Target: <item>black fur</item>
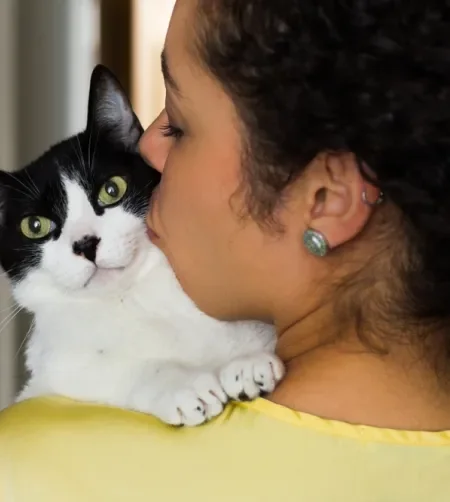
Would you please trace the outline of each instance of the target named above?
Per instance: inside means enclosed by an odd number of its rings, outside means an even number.
[[[121,202],[126,210],[144,217],[151,193],[160,180],[160,174],[144,162],[137,151],[137,143],[143,130],[121,86],[109,70],[99,64],[94,70],[91,81],[87,127],[84,131],[54,146],[39,158],[16,173],[0,172],[0,263],[12,280],[19,281],[29,268],[38,265],[41,257],[41,244],[47,239],[58,239],[67,214],[67,199],[62,182],[62,177],[77,180],[86,192],[96,213],[101,214],[109,209],[98,206],[97,195],[102,185],[111,177],[117,175],[125,177],[128,183],[127,193]],[[55,223],[55,229],[48,237],[37,241],[28,239],[20,232],[20,223],[23,217],[37,215],[47,217]],[[112,95],[124,105],[121,116],[109,115],[104,111],[112,111]]]

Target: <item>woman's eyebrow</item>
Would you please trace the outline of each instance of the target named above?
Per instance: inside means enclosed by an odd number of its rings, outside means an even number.
[[[181,95],[180,89],[178,85],[170,72],[168,64],[167,57],[165,49],[164,48],[161,54],[161,69],[164,80],[167,86],[169,87],[179,95]]]

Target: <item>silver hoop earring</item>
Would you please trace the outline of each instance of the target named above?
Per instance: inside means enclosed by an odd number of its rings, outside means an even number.
[[[321,232],[311,229],[307,229],[304,233],[303,238],[303,242],[305,247],[308,251],[311,254],[318,257],[323,257],[327,255],[330,249],[329,245],[325,237]]]
[[[362,193],[362,202],[368,206],[373,207],[380,205],[384,200],[384,192],[380,191],[377,198],[374,202],[369,201],[367,195],[366,189],[364,189]]]

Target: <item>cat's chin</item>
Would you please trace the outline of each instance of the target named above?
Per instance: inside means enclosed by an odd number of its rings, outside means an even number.
[[[96,268],[91,277],[87,280],[83,286],[83,289],[91,290],[98,289],[112,285],[116,285],[118,281],[126,275],[127,267],[119,267],[117,268]]]

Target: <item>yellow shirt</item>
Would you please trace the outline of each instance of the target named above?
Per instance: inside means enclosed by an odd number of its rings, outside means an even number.
[[[263,502],[450,502],[450,431],[437,433],[397,431],[345,424],[295,412],[261,399],[251,403],[230,405],[222,416],[208,424],[197,428],[172,428],[141,414],[54,398],[44,398],[21,403],[0,414],[0,502],[7,502],[223,502],[228,501]]]

